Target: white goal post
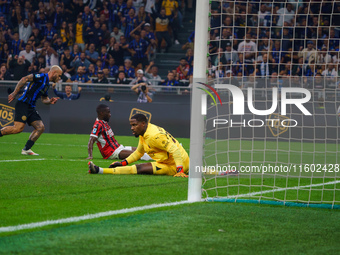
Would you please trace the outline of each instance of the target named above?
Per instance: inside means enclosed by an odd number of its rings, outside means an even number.
[[[201,201],[201,196],[202,192],[201,190],[202,178],[201,173],[195,172],[195,165],[202,165],[203,153],[203,142],[204,138],[203,134],[204,130],[204,117],[201,113],[201,99],[204,91],[195,88],[195,83],[199,81],[204,82],[206,81],[207,73],[206,74],[208,63],[207,61],[209,24],[208,20],[209,16],[209,0],[197,0],[196,7],[195,30],[195,38],[199,38],[199,40],[195,40],[194,50],[195,54],[195,61],[193,73],[193,83],[191,103],[190,141],[190,166],[189,173],[188,196],[188,200],[191,202]]]

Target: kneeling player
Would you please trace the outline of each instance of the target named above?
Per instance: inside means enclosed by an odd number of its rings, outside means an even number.
[[[189,165],[189,157],[187,153],[184,149],[174,137],[162,128],[147,122],[145,115],[141,114],[137,114],[131,117],[130,122],[132,132],[135,137],[139,137],[139,143],[137,149],[131,155],[121,162],[115,162],[110,165],[109,168],[102,168],[95,165],[91,162],[89,162],[89,173],[96,174],[96,173],[109,174],[150,174],[169,175],[173,176],[188,177]],[[156,162],[138,164],[129,166],[128,164],[132,163],[140,159],[145,152]]]
[[[97,118],[94,124],[90,137],[88,145],[88,159],[93,159],[93,144],[96,142],[99,149],[104,159],[124,159],[133,153],[136,149],[135,147],[127,146],[120,145],[115,138],[112,130],[108,123],[111,116],[110,109],[107,105],[101,104],[98,105],[96,110],[97,112]],[[140,159],[145,160],[153,160],[146,154]]]

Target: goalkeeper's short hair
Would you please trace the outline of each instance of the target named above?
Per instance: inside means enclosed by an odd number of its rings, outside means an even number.
[[[136,119],[137,122],[146,122],[146,123],[148,122],[147,117],[143,114],[136,114],[132,116],[131,119]]]

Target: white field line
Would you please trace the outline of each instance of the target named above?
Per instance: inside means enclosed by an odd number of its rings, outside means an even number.
[[[38,158],[36,159],[26,159],[10,160],[0,160],[0,163],[7,162],[15,162],[30,161],[44,161],[42,160],[51,161],[78,161],[80,162],[85,160],[86,159],[82,160],[66,159],[48,159],[42,158]]]
[[[14,226],[0,227],[0,233],[5,232],[12,232],[25,229],[31,229],[51,225],[52,225],[77,222],[87,220],[93,219],[115,215],[123,214],[151,209],[165,207],[174,206],[176,205],[192,203],[186,200],[185,201],[173,202],[171,203],[155,204],[144,206],[130,208],[118,210],[104,212],[76,217],[72,217],[63,219],[55,220],[50,220],[41,222],[31,223]],[[273,192],[277,192],[285,190],[308,188],[325,185],[330,185],[340,183],[340,181],[335,181],[331,182],[318,184],[314,184],[303,186],[290,187],[271,190],[259,192],[254,192],[246,194],[242,194],[234,196],[230,196],[227,198],[246,197]]]
[[[178,201],[180,202],[175,202],[159,204],[155,204],[149,205],[130,208],[123,209],[111,211],[103,212],[76,217],[73,217],[56,220],[51,220],[40,222],[24,224],[15,226],[1,227],[0,228],[0,233],[5,232],[11,232],[26,229],[31,229],[45,226],[52,225],[76,222],[93,219],[109,216],[129,213],[146,210],[157,208],[173,206],[190,203],[192,202],[184,201]]]
[[[281,188],[270,190],[266,190],[257,192],[253,192],[246,194],[232,195],[225,198],[235,198],[244,197],[248,197],[265,194],[267,193],[278,192],[288,190],[295,190],[307,188],[330,185],[340,183],[340,180],[336,180],[338,181],[334,181],[325,183],[314,184],[302,186],[298,186],[292,187]]]
[[[66,144],[53,144],[43,143],[39,143],[36,145],[49,146],[57,146],[72,147],[89,147],[86,145],[82,145]],[[13,142],[0,142],[0,144],[21,144],[23,143]]]

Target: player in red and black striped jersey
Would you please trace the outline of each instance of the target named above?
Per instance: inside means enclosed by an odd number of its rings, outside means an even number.
[[[97,118],[94,124],[91,134],[91,138],[95,138],[96,140],[97,145],[104,159],[107,159],[114,154],[114,153],[120,146],[120,145],[115,138],[112,130],[107,121],[103,120],[101,120]]]
[[[96,142],[99,149],[104,159],[124,159],[134,152],[136,149],[135,147],[127,146],[120,145],[116,139],[115,140],[114,134],[111,128],[108,123],[111,116],[110,109],[107,105],[101,104],[96,108],[97,114],[97,118],[94,124],[90,137],[88,145],[88,159],[93,159],[93,144]],[[152,160],[146,153],[142,158],[142,160]]]

